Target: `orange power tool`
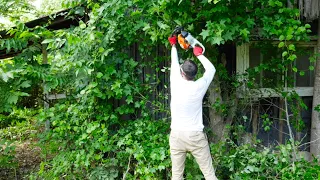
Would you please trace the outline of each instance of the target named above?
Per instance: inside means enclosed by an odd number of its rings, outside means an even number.
[[[183,27],[179,26],[177,27],[176,27],[171,36],[176,35],[178,36],[178,42],[181,48],[187,50],[190,48],[194,48],[197,44],[198,45],[203,48],[203,54],[205,51],[205,49],[203,45],[189,33],[186,31],[184,31]]]

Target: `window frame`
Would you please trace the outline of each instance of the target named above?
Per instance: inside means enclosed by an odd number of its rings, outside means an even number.
[[[246,71],[250,66],[250,46],[253,42],[254,43],[258,41],[254,41],[251,43],[245,43],[237,46],[236,49],[236,73],[241,76],[239,76],[239,80],[242,81],[246,81]],[[257,89],[251,89],[249,92],[251,96],[256,98],[261,97],[281,97],[281,94],[277,93],[274,89],[270,88],[259,88]],[[284,88],[286,92],[291,92],[295,91],[300,97],[313,96],[313,86],[307,87],[297,87],[289,88],[286,84]],[[311,41],[309,42],[302,42],[296,43],[298,47],[303,47],[308,48],[313,47],[315,54],[317,51],[317,42],[315,41]],[[244,91],[247,92],[249,91],[243,86],[238,88],[237,92],[237,96],[241,98]],[[278,41],[273,41],[272,43],[276,45],[280,42]],[[281,78],[285,78],[283,74]],[[295,85],[296,87],[296,81],[295,83],[294,87]],[[296,76],[293,77],[296,78]],[[313,65],[315,64],[314,62]],[[312,77],[311,75],[310,78]]]

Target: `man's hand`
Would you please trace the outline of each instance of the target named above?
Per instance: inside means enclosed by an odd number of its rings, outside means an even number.
[[[176,36],[171,36],[169,37],[168,38],[168,39],[170,43],[172,46],[176,44],[177,43],[177,39]]]
[[[193,50],[194,55],[197,56],[204,54],[203,53],[203,49],[201,47],[195,46]]]

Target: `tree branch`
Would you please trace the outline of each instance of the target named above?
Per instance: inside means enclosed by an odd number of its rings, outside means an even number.
[[[292,130],[290,124],[289,119],[288,106],[287,102],[287,98],[286,96],[284,100],[285,104],[285,108],[286,116],[287,120],[286,120],[289,132],[290,137],[293,150],[294,154],[294,160],[298,159],[297,158],[297,156],[294,143],[294,138]],[[293,165],[294,167],[294,164]]]
[[[130,154],[128,163],[126,172],[123,174],[123,176],[122,180],[125,180],[126,178],[126,176],[130,169],[130,163],[132,155],[133,154]]]

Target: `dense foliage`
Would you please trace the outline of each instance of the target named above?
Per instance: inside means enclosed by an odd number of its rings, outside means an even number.
[[[65,8],[73,8],[69,16],[83,14],[89,18],[79,18],[79,26],[61,30],[49,30],[44,27],[26,28],[23,23],[18,23],[16,28],[10,30],[11,39],[0,39],[0,50],[23,52],[11,60],[2,61],[0,67],[0,96],[1,102],[0,111],[6,115],[16,111],[13,107],[24,107],[40,109],[41,113],[37,116],[38,124],[42,125],[48,120],[51,124],[51,130],[42,132],[39,137],[44,156],[39,172],[33,174],[30,178],[58,179],[62,176],[66,179],[169,179],[171,166],[168,139],[170,116],[168,109],[168,63],[169,59],[168,52],[169,45],[167,39],[176,25],[182,25],[205,44],[208,57],[217,63],[216,46],[232,42],[239,44],[251,41],[255,36],[264,39],[278,39],[276,49],[282,53],[281,58],[274,59],[268,64],[261,64],[257,67],[248,71],[251,78],[264,69],[281,75],[289,70],[302,74],[303,70],[298,70],[293,63],[297,57],[295,53],[295,46],[291,41],[308,40],[307,34],[310,26],[299,21],[299,10],[286,7],[286,0],[249,0],[245,1],[227,0],[204,1],[200,2],[189,0],[129,1],[125,0],[101,1],[79,1],[64,1]],[[236,145],[229,139],[221,144],[212,145],[211,149],[218,177],[225,179],[312,179],[318,176],[320,169],[316,162],[311,163],[293,158],[292,151],[295,147],[293,143],[282,145],[274,149],[260,149],[260,146]],[[30,99],[45,100],[42,94],[66,93],[67,99],[47,102],[52,106],[46,110],[41,103],[28,103]],[[193,159],[188,155],[186,170],[186,179],[200,179],[202,176]],[[231,84],[233,89],[243,85],[235,78],[230,78],[222,68],[216,74]],[[248,87],[257,87],[253,78],[245,82]],[[44,59],[41,53],[48,51],[48,64],[42,64]],[[8,117],[0,120],[0,126],[8,126]],[[192,54],[180,51],[182,58],[189,57],[193,59]],[[282,88],[287,80],[283,80],[274,88]],[[215,107],[229,107],[217,103]],[[5,157],[12,158],[12,154],[8,153]],[[287,99],[287,93],[282,95]]]

